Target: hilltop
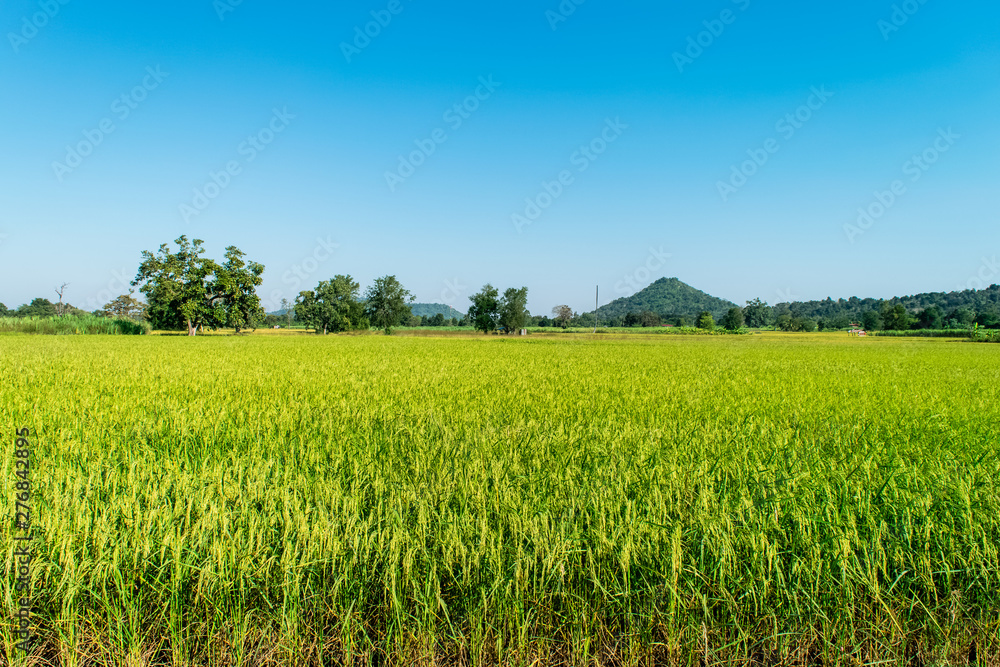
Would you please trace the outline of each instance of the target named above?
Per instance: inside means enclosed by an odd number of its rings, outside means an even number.
[[[597,309],[597,317],[602,321],[614,320],[623,317],[629,313],[638,313],[650,311],[664,318],[683,317],[693,318],[703,311],[708,311],[718,318],[737,304],[712,296],[685,283],[676,278],[661,278],[632,296],[617,299]]]

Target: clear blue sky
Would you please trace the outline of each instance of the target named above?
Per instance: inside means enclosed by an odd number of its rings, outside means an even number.
[[[68,281],[67,300],[83,308],[125,291],[118,276],[133,277],[142,251],[184,235],[203,239],[216,258],[232,243],[267,266],[263,296],[270,302],[343,272],[367,285],[377,275],[393,273],[424,302],[449,302],[463,311],[480,285],[529,286],[531,311],[544,313],[559,303],[590,310],[597,283],[605,302],[667,275],[733,301],[893,295],[956,289],[980,275],[1000,279],[984,261],[1000,254],[997,196],[1000,147],[1000,6],[994,0],[881,2],[804,3],[787,0],[717,0],[696,3],[564,1],[474,3],[378,0],[290,5],[262,0],[206,0],[163,3],[6,0],[0,8],[0,301],[13,308]],[[878,191],[886,210],[857,228],[860,207],[879,214]]]

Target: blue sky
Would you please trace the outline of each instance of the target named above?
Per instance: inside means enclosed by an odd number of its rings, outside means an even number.
[[[559,303],[590,310],[596,284],[605,302],[669,275],[731,301],[898,295],[1000,282],[994,259],[1000,252],[997,197],[1000,89],[1000,6],[987,0],[817,3],[722,0],[695,3],[560,1],[471,3],[374,0],[315,7],[254,0],[183,0],[160,7],[143,3],[9,0],[0,7],[0,300],[11,308],[68,281],[67,300],[90,310],[127,289],[142,252],[183,235],[204,239],[213,257],[233,243],[267,266],[262,294],[269,306],[337,273],[350,273],[365,286],[377,275],[396,274],[421,302],[447,302],[463,311],[480,285],[529,286],[531,311],[543,314]]]

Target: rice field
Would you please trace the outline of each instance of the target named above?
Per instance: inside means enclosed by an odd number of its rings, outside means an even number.
[[[998,664],[1000,653],[1000,347],[952,341],[803,335],[609,337],[580,335],[518,338],[339,336],[161,337],[0,335],[0,422],[11,452],[3,458],[3,512],[14,527],[14,430],[32,429],[36,554],[32,573],[39,645],[27,659],[14,651],[13,623],[0,627],[4,664],[113,665],[867,665]],[[12,530],[5,530],[5,618],[16,614]]]

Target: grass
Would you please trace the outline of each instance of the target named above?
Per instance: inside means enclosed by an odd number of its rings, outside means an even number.
[[[51,335],[79,335],[106,334],[140,335],[150,333],[151,329],[148,323],[124,319],[115,319],[99,317],[91,315],[82,316],[67,315],[60,317],[0,317],[0,333],[17,333]]]
[[[1000,623],[1000,406],[1000,348],[936,340],[858,339],[840,334],[750,336],[454,338],[362,337],[0,337],[0,418],[5,434],[26,425],[36,434],[35,504],[39,511],[35,599],[42,624],[38,656],[66,665],[593,664],[918,664],[963,664],[974,642],[982,661],[997,660]],[[12,576],[2,583],[8,619],[13,615]],[[11,657],[11,630],[2,626],[0,646]],[[13,479],[12,456],[0,462],[5,480]],[[0,535],[10,568],[11,530]],[[3,509],[12,521],[12,494],[5,493]]]

